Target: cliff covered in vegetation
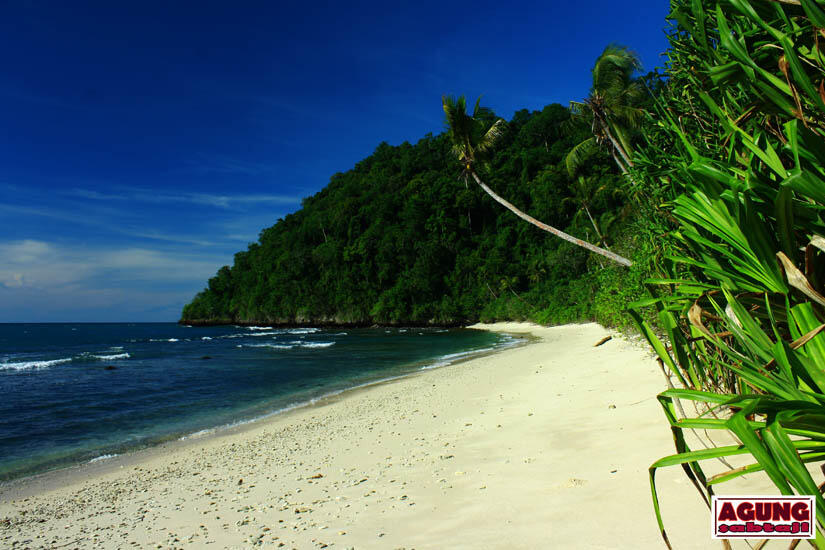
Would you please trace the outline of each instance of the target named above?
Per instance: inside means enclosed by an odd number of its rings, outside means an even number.
[[[557,322],[597,318],[608,323],[618,319],[617,301],[626,304],[630,297],[623,294],[640,292],[641,267],[629,271],[535,229],[492,201],[471,180],[465,183],[446,134],[424,136],[417,144],[379,145],[373,154],[345,173],[335,174],[324,189],[303,201],[301,209],[262,231],[259,240],[235,255],[233,266],[224,266],[183,311],[182,323],[371,324],[460,324],[479,320],[518,319]],[[559,105],[549,105],[539,112],[518,111],[509,122],[484,174],[486,182],[501,195],[536,218],[597,244],[602,234],[607,244],[629,256],[647,257],[628,216],[627,199],[621,192],[622,182],[609,156],[596,153],[574,179],[569,176],[564,161],[570,150],[588,136],[588,128],[573,130],[566,124],[571,112]]]

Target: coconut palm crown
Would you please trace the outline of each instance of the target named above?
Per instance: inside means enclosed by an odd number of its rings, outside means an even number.
[[[465,176],[469,176],[476,162],[487,160],[485,156],[490,153],[498,140],[503,134],[506,128],[505,120],[497,119],[490,124],[490,120],[495,118],[491,110],[480,105],[480,96],[476,102],[472,116],[468,115],[466,111],[466,100],[464,96],[455,97],[445,95],[442,100],[448,134],[453,144],[452,149],[453,153],[462,165]]]
[[[572,124],[581,124],[589,122],[593,136],[580,143],[569,152],[566,161],[568,172],[572,175],[588,156],[598,148],[604,148],[609,152],[623,173],[627,173],[629,168],[633,166],[632,155],[631,136],[634,129],[638,128],[643,112],[638,106],[644,94],[643,88],[633,75],[641,66],[638,56],[633,52],[622,46],[612,44],[607,46],[594,65],[592,72],[592,86],[589,96],[580,102],[571,101]]]

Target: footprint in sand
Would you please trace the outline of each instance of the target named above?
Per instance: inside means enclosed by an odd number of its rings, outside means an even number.
[[[584,479],[574,478],[570,478],[568,481],[566,486],[569,488],[574,488],[581,487],[588,483],[588,481]]]

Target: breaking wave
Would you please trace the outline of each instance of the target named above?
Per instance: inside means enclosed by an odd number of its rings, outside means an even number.
[[[0,363],[0,370],[19,370],[40,369],[71,362],[72,358],[63,358],[61,359],[36,361],[14,362]]]

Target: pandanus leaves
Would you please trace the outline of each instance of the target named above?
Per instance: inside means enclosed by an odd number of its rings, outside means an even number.
[[[667,85],[645,123],[632,177],[660,202],[656,206],[671,222],[670,240],[673,250],[660,278],[649,281],[654,297],[637,305],[636,320],[662,362],[680,386],[658,396],[676,443],[676,454],[655,461],[649,472],[657,519],[669,546],[658,503],[664,492],[655,485],[655,472],[662,467],[680,465],[708,503],[714,487],[751,472],[764,474],[781,494],[814,494],[817,500],[817,548],[825,548],[825,503],[811,467],[825,462],[825,245],[825,125],[825,63],[820,46],[825,43],[825,11],[818,1],[718,0],[671,0]],[[691,449],[683,431],[691,429],[726,431],[741,443],[710,449]],[[706,476],[705,462],[740,455],[753,459],[740,468]],[[662,324],[658,332],[643,320],[642,308],[655,306]],[[679,401],[695,403],[700,414],[686,417],[677,415]]]

